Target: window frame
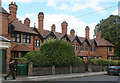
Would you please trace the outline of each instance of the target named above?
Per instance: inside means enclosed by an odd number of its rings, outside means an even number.
[[[40,47],[40,40],[36,39],[35,40],[35,45],[36,47]],[[39,44],[38,45],[38,43],[39,43]]]
[[[31,35],[23,34],[23,43],[27,43],[30,44],[31,42]],[[29,39],[29,43],[28,41]]]
[[[109,47],[109,52],[112,52],[112,47]]]
[[[79,45],[76,44],[76,50],[79,50]]]
[[[19,33],[13,33],[12,36],[12,42],[15,42],[20,43],[21,41],[21,34]],[[19,38],[19,42],[18,40]],[[18,35],[19,35],[19,36],[18,37]],[[13,39],[14,39],[14,40],[13,41]]]
[[[88,51],[88,46],[85,46],[85,51]]]
[[[84,45],[81,46],[81,51],[84,51]]]

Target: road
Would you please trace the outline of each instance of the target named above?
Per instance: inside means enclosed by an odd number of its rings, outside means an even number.
[[[120,77],[120,76],[108,75],[101,75],[97,76],[86,77],[76,78],[70,78],[66,79],[56,80],[57,81],[68,81],[73,82],[71,81],[78,82],[82,81],[84,83],[120,83]],[[118,80],[119,82],[117,82]]]

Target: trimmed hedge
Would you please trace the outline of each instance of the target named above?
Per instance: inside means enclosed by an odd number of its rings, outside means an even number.
[[[91,62],[96,65],[112,65],[114,66],[117,65],[115,66],[120,65],[120,60],[112,60],[112,61],[99,58],[94,58],[96,59],[91,59]]]

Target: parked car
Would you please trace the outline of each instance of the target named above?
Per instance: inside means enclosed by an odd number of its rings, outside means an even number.
[[[110,74],[115,75],[120,75],[120,66],[111,66],[107,68],[107,74],[110,75]]]

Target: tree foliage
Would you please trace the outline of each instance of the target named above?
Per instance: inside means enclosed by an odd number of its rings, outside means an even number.
[[[115,45],[115,54],[120,57],[120,16],[110,15],[107,19],[103,19],[100,21],[101,22],[97,24],[95,29],[95,33],[96,35],[96,31],[101,30],[102,32],[102,37],[104,38]]]
[[[58,67],[64,66],[68,66],[72,65],[76,63],[75,61],[80,62],[83,60],[79,59],[76,60],[74,49],[72,46],[73,45],[69,42],[67,42],[63,40],[54,39],[56,40],[49,40],[44,43],[41,47],[40,49],[43,55],[47,57],[49,60],[49,65],[60,66]],[[80,65],[82,65],[78,63],[77,66]]]

